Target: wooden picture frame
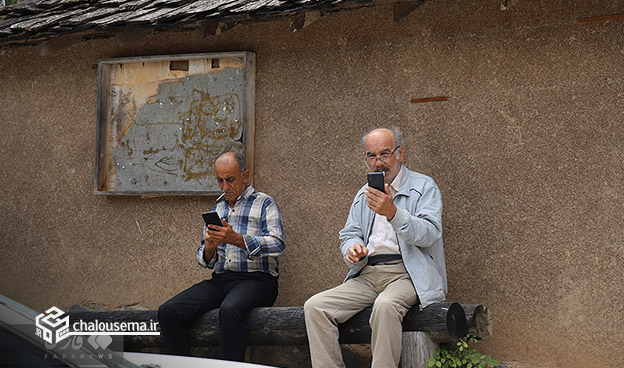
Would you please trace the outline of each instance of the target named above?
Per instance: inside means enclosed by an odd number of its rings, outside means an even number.
[[[255,69],[255,54],[250,52],[226,52],[218,53],[150,56],[99,60],[98,70],[98,98],[95,177],[95,193],[109,195],[215,195],[221,193],[214,175],[213,163],[218,154],[231,150],[241,153],[246,158],[251,184],[253,180]]]

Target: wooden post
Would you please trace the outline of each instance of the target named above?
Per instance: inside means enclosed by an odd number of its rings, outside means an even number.
[[[439,345],[432,340],[428,332],[416,331],[406,331],[402,333],[402,347],[401,358],[399,368],[428,368],[428,361],[434,354],[435,350]]]
[[[475,335],[481,340],[485,340],[492,336],[493,324],[493,318],[488,307],[478,304],[464,304],[462,306],[465,312],[468,330],[469,333]]]

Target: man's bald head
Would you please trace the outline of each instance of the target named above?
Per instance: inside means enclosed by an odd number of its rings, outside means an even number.
[[[229,151],[231,152],[225,152],[220,154],[215,160],[215,165],[218,163],[232,165],[236,163],[240,172],[242,174],[247,170],[247,166],[245,158],[237,152]]]
[[[389,132],[392,136],[394,140],[394,145],[397,146],[403,146],[403,137],[402,133],[398,128],[394,127],[390,128],[377,128],[370,131],[363,135],[362,140],[362,147],[365,152],[366,150],[366,140],[370,134],[384,132],[384,131]]]

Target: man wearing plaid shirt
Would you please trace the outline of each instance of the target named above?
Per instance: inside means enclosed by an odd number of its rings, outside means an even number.
[[[271,306],[275,302],[278,292],[278,258],[284,249],[282,221],[280,211],[271,197],[254,189],[248,182],[249,173],[243,158],[235,152],[226,152],[215,159],[215,172],[218,183],[226,198],[212,209],[222,218],[223,227],[213,225],[205,226],[197,256],[200,266],[215,269],[212,278],[196,284],[177,295],[162,305],[158,311],[159,322],[165,341],[165,349],[168,354],[191,355],[188,329],[195,319],[210,310],[219,308],[220,330],[219,358],[227,360],[244,361],[248,335],[247,314],[252,308]]]

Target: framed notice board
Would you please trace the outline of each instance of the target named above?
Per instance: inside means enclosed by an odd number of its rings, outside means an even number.
[[[211,195],[221,193],[214,175],[213,162],[220,153],[231,150],[239,152],[246,158],[250,172],[250,182],[253,181],[255,54],[247,52],[152,56],[99,60],[95,193],[111,195],[186,195],[190,194]]]

